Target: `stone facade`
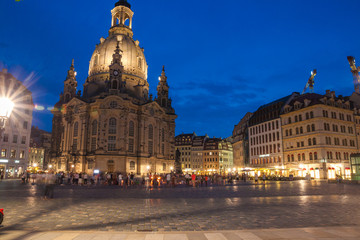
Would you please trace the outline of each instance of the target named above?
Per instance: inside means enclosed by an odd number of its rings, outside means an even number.
[[[336,174],[345,177],[349,177],[350,171],[349,159],[351,154],[358,152],[358,147],[355,122],[353,109],[348,97],[336,97],[334,92],[327,91],[325,95],[310,93],[299,96],[293,99],[291,103],[287,104],[284,109],[284,113],[281,115],[284,151],[284,155],[285,159],[284,164],[287,170],[297,176],[305,176],[307,172],[314,178],[335,178]]]
[[[153,100],[148,91],[149,87],[147,80],[147,65],[143,51],[139,46],[139,42],[133,40],[132,23],[133,14],[130,4],[125,1],[119,1],[112,11],[112,25],[107,39],[102,38],[96,48],[91,59],[89,69],[89,76],[86,81],[83,94],[77,91],[76,73],[73,62],[64,83],[64,91],[61,96],[53,111],[52,152],[52,161],[56,171],[66,171],[87,172],[91,174],[96,170],[100,172],[115,172],[143,174],[150,172],[162,173],[169,172],[174,165],[175,153],[175,121],[176,117],[169,94],[169,89],[164,67],[159,80],[157,91],[157,98]],[[128,18],[130,25],[126,25]]]
[[[247,113],[241,120],[237,125],[235,125],[232,136],[233,155],[234,167],[238,170],[245,167],[245,166],[249,166],[249,142],[248,131],[249,119],[251,118],[252,114],[253,113]]]
[[[295,93],[260,107],[249,120],[249,138],[250,166],[256,168],[271,168],[275,169],[277,167],[283,166],[283,153],[282,136],[280,115],[283,107],[293,99],[299,93]]]
[[[191,153],[192,153],[191,149],[193,142],[194,137],[196,137],[196,133],[191,134],[181,134],[175,137],[175,150],[180,152],[180,158],[181,168],[184,172],[187,169],[189,169],[194,166],[192,163],[193,158],[192,160]]]
[[[18,177],[28,168],[28,159],[30,136],[32,120],[32,112],[34,107],[33,103],[32,94],[24,85],[5,69],[0,72],[0,81],[1,97],[8,97],[14,104],[14,108],[10,117],[7,121],[4,130],[0,136],[0,174],[4,174],[5,178]]]
[[[204,145],[203,156],[203,171],[208,172],[225,173],[233,170],[233,149],[231,143],[222,139],[218,138],[207,138]]]
[[[51,133],[48,132],[40,129],[37,127],[32,126],[31,131],[29,150],[29,166],[32,167],[36,166],[39,170],[44,170],[48,169],[48,162],[50,161],[51,139]]]

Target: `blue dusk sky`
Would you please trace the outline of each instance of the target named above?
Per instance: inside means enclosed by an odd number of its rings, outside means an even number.
[[[315,79],[315,92],[324,93],[326,89],[336,90],[336,94],[349,95],[353,92],[352,77],[347,59],[348,54],[360,58],[360,0],[348,0],[206,0],[178,1],[172,0],[130,0],[135,15],[133,21],[134,39],[139,41],[145,52],[146,59],[149,66],[148,79],[151,93],[156,94],[157,80],[165,64],[173,105],[178,116],[176,123],[176,133],[193,132],[220,137],[230,136],[234,127],[247,112],[255,111],[259,106],[282,97],[296,91],[302,91],[310,75],[310,71],[316,68],[318,73]],[[80,91],[87,76],[89,60],[100,38],[108,36],[111,20],[111,10],[117,0],[63,0],[59,1],[39,0],[0,0],[0,68],[6,66],[11,73],[23,81],[31,77],[29,89],[33,92],[34,102],[46,108],[51,107],[58,101],[72,58],[74,57]],[[33,124],[50,132],[52,117],[50,111],[34,111]]]

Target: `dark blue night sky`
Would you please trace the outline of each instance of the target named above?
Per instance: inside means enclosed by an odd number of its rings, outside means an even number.
[[[176,129],[178,134],[182,132],[193,132],[226,138],[246,112],[255,110],[261,105],[296,91],[301,92],[304,87],[312,69],[317,68],[318,74],[315,79],[315,92],[324,93],[326,89],[335,90],[337,94],[350,95],[353,90],[352,77],[346,57],[351,54],[360,60],[360,1],[356,0],[291,0],[256,0],[197,0],[187,1],[165,0],[131,0],[132,9],[135,13],[133,26],[134,36],[145,50],[145,54],[149,67],[148,79],[151,93],[156,94],[157,79],[161,72],[162,65],[166,65],[167,74],[174,106],[178,116]],[[35,73],[31,87],[36,104],[50,108],[57,102],[72,58],[74,57],[80,91],[87,76],[89,60],[101,36],[107,37],[111,21],[111,10],[117,0],[63,0],[59,1],[39,0],[25,0],[18,2],[14,0],[0,0],[0,68],[5,65],[9,71],[23,81],[30,73]],[[35,111],[33,124],[50,131],[52,116],[49,111]]]

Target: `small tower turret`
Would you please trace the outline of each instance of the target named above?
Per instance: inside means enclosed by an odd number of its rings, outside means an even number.
[[[76,74],[77,74],[74,67],[74,59],[73,59],[65,81],[64,82],[63,102],[65,103],[69,102],[72,98],[76,96],[77,87]]]
[[[119,42],[117,42],[117,45],[115,50],[113,56],[112,64],[109,66],[110,74],[109,85],[108,87],[111,93],[118,93],[119,91],[124,92],[125,90],[126,84],[127,83],[122,81],[122,76],[124,69],[124,68],[121,61],[122,59],[121,50],[119,46]]]
[[[166,108],[171,108],[171,101],[169,98],[169,87],[167,81],[167,77],[165,74],[165,66],[163,66],[163,69],[160,77],[159,78],[159,83],[157,87],[157,98],[156,100],[161,107]]]

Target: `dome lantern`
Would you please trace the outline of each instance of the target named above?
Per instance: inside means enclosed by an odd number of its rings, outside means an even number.
[[[120,6],[125,6],[129,8],[130,9],[131,9],[131,5],[126,1],[128,0],[119,0],[116,4],[115,2],[115,7]]]
[[[121,0],[115,4],[115,8],[112,11],[112,22],[111,27],[123,27],[127,28],[132,29],[132,19],[134,14],[132,10],[131,9],[131,5],[125,0]]]

